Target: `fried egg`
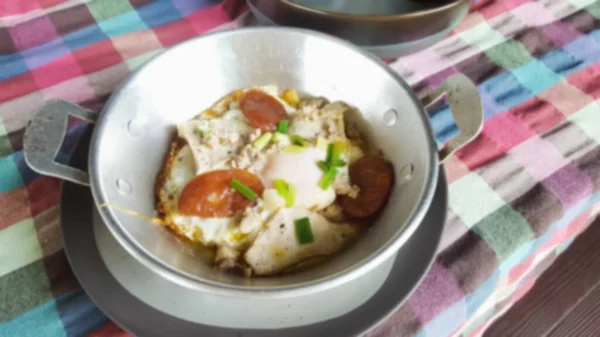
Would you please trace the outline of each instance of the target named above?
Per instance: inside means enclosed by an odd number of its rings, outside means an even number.
[[[334,253],[356,233],[356,225],[348,223],[333,223],[328,217],[338,194],[356,194],[356,188],[350,184],[347,166],[339,168],[339,173],[330,187],[322,188],[319,184],[324,174],[318,163],[327,160],[328,143],[342,142],[348,146],[340,158],[347,163],[363,155],[362,150],[347,140],[344,131],[344,105],[328,104],[322,109],[309,105],[299,108],[297,100],[279,97],[277,87],[253,87],[270,95],[283,105],[290,121],[287,135],[270,131],[270,141],[262,147],[256,147],[256,141],[267,133],[252,126],[241,111],[237,100],[245,91],[239,91],[227,97],[195,118],[177,126],[178,138],[174,145],[158,185],[158,208],[167,226],[175,232],[191,241],[210,247],[227,247],[244,254],[245,262],[258,274],[264,275],[275,274],[305,259]],[[182,213],[179,208],[179,200],[187,184],[199,175],[217,170],[242,169],[258,176],[264,185],[264,190],[249,207],[242,211],[225,216],[201,217]],[[298,217],[305,217],[311,220],[315,240],[309,245],[298,245],[294,240],[293,220]],[[295,200],[291,205],[278,190],[276,184],[279,179],[295,188]],[[305,141],[301,147],[295,145],[291,136],[301,136]],[[282,249],[286,252],[284,256],[272,253]],[[281,223],[288,227],[284,232],[279,229]],[[295,150],[289,151],[291,145]]]

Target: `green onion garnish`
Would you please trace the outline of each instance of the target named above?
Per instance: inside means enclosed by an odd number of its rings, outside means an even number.
[[[277,130],[277,132],[284,134],[287,134],[288,130],[289,122],[289,120],[281,120],[278,125]]]
[[[296,199],[296,191],[297,193],[296,185],[288,183],[288,193],[286,198],[286,205],[289,207],[291,207],[295,205]]]
[[[329,163],[329,167],[333,167],[337,166],[340,159],[341,154],[342,146],[338,145],[341,143],[337,142],[333,144],[331,144],[332,148],[332,153],[331,160]]]
[[[269,132],[267,132],[262,135],[253,142],[253,147],[258,150],[260,150],[266,146],[272,138],[273,134]]]
[[[306,217],[295,220],[295,230],[298,242],[301,244],[305,244],[312,243],[314,240],[313,231],[312,233],[311,224],[309,218]]]
[[[318,162],[319,167],[325,171],[337,167],[345,166],[346,162],[340,159],[341,154],[345,148],[345,144],[341,142],[337,142],[333,143],[329,143],[327,151],[327,156],[325,162]]]
[[[291,135],[290,138],[292,142],[292,144],[297,145],[303,147],[308,147],[310,146],[310,142],[304,138],[298,135]]]
[[[282,179],[274,179],[273,183],[277,192],[281,197],[285,199],[287,207],[291,207],[294,206],[296,198],[296,186],[293,184],[291,184]]]
[[[210,133],[210,128],[206,127],[198,127],[193,130],[194,134],[199,135],[197,136],[202,136]]]
[[[342,160],[339,160],[337,161],[335,166],[340,167],[342,167],[348,164],[346,162]]]
[[[287,144],[289,143],[289,139],[288,135],[277,132],[275,132],[272,139],[274,143],[283,144]]]
[[[230,186],[246,198],[252,201],[256,199],[257,195],[257,193],[255,192],[249,187],[240,181],[236,179],[232,179],[230,185]]]
[[[283,152],[284,151],[292,153],[299,153],[305,150],[305,148],[297,145],[287,145],[287,146],[283,148]]]
[[[334,181],[336,177],[338,172],[336,168],[329,168],[325,173],[321,179],[319,183],[319,187],[323,190],[326,190]]]
[[[326,162],[324,161],[319,161],[317,164],[317,165],[325,174],[329,169],[329,167],[328,167]]]
[[[327,150],[327,154],[325,162],[328,168],[332,162],[333,157],[334,145],[335,144],[331,143],[328,146]]]

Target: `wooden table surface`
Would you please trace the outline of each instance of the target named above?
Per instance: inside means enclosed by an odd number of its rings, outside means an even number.
[[[536,337],[540,336],[555,337],[595,337],[600,336],[600,218],[588,227],[552,265],[538,280],[536,284],[527,295],[518,302],[485,332],[484,337]]]

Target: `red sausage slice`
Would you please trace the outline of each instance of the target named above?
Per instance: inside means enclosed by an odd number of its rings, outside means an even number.
[[[283,105],[275,98],[259,90],[248,90],[240,99],[239,105],[242,112],[251,125],[263,131],[274,131],[277,127],[280,121],[288,118],[287,113]]]
[[[360,189],[359,195],[355,199],[345,196],[340,196],[340,204],[344,212],[348,215],[355,218],[365,218],[374,214],[381,209],[386,202],[389,196],[393,182],[394,176],[393,168],[391,164],[380,156],[368,155],[359,159],[349,166],[349,174],[351,183],[358,186]]]
[[[245,170],[239,169],[230,169],[228,170],[220,170],[207,172],[197,176],[185,186],[179,199],[178,209],[181,214],[189,216],[210,217],[219,217],[232,216],[237,212],[245,209],[254,203],[243,196],[229,185],[234,178],[238,180],[250,188],[260,196],[264,190],[264,186],[260,178],[256,175]]]

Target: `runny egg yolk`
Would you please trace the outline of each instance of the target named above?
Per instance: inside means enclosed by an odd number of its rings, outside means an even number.
[[[320,161],[325,160],[327,153],[317,148],[307,148],[299,152],[288,152],[282,151],[273,156],[269,161],[260,175],[265,184],[265,188],[274,188],[274,180],[279,179],[283,179],[289,184],[293,184],[296,188],[295,207],[300,207],[317,210],[325,208],[333,202],[336,196],[333,187],[328,187],[325,191],[319,187],[319,182],[323,176],[323,171],[316,165]]]

